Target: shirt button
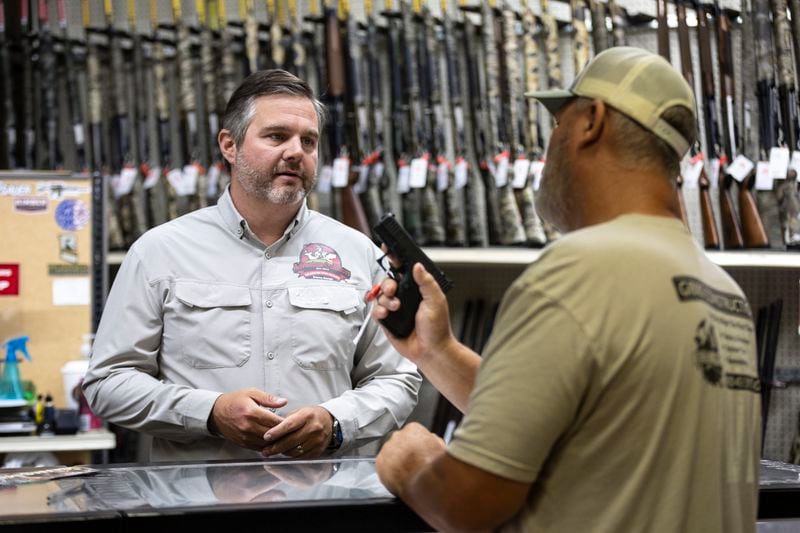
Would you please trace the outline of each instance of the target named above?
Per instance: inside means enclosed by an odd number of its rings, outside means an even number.
[[[268,260],[272,258],[271,254],[267,252],[266,254],[265,252],[265,258]]]
[[[266,300],[266,306],[267,308],[271,308],[273,307],[273,303],[272,302],[268,300],[267,302]]]
[[[268,352],[267,357],[269,358],[267,359],[273,360],[275,356],[273,352]]]
[[[243,230],[240,226],[236,231],[237,235],[242,236],[244,231]]]

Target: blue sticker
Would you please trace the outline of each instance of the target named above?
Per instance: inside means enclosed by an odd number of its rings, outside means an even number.
[[[55,218],[58,225],[63,229],[69,231],[77,231],[85,227],[88,223],[90,214],[87,206],[83,201],[76,199],[68,199],[60,202],[55,212]]]

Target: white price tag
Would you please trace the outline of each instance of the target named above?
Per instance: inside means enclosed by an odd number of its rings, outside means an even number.
[[[409,181],[410,179],[410,167],[407,165],[403,165],[398,168],[397,191],[398,193],[403,194],[408,193],[410,189]]]
[[[334,160],[332,170],[332,176],[331,183],[333,187],[341,188],[346,187],[349,183],[349,174],[350,162],[348,157],[339,157]]]
[[[468,179],[468,164],[466,160],[460,157],[455,164],[454,173],[454,186],[456,190],[461,189],[465,187],[467,183]]]
[[[129,194],[132,190],[137,176],[137,171],[135,167],[129,166],[125,166],[121,171],[114,189],[115,195],[119,197]]]
[[[332,176],[333,170],[331,165],[324,165],[320,170],[316,186],[316,190],[321,193],[325,194],[330,193],[332,185]]]
[[[360,194],[366,191],[368,184],[369,173],[371,167],[366,164],[362,164],[358,169],[358,179],[353,188],[356,194]]]
[[[788,148],[782,147],[773,147],[770,151],[769,159],[770,171],[773,179],[785,179],[789,168],[790,158],[790,153]]]
[[[416,158],[411,161],[410,167],[409,186],[411,188],[422,188],[426,187],[428,167],[428,158]]]
[[[718,186],[719,181],[720,165],[720,161],[717,157],[709,161],[710,166],[708,175],[710,183],[710,187],[714,188]]]
[[[144,189],[149,189],[153,187],[157,184],[160,179],[161,175],[161,167],[157,166],[149,169],[149,170],[143,184]]]
[[[182,174],[181,170],[177,168],[173,168],[166,173],[166,178],[169,183],[173,188],[177,194],[181,195],[182,185]]]
[[[745,180],[754,167],[754,163],[746,157],[742,155],[738,155],[734,160],[727,168],[726,172],[737,181],[741,183]]]
[[[513,171],[512,188],[521,189],[525,187],[529,173],[531,162],[526,158],[518,158],[514,160]]]
[[[800,178],[800,151],[794,151],[792,154],[790,163],[789,168],[794,170]]]
[[[497,164],[494,170],[495,183],[498,188],[506,186],[508,184],[508,180],[509,166],[510,166],[508,157],[503,156],[497,160]]]
[[[380,160],[373,165],[373,170],[374,174],[376,177],[376,182],[380,183],[383,177],[385,168],[383,163]]]
[[[184,188],[184,192],[180,195],[192,195],[196,194],[197,188],[197,183],[199,175],[199,166],[191,164],[183,167],[182,172],[182,184]]]
[[[448,189],[449,183],[449,166],[447,162],[441,161],[437,167],[436,182],[436,188],[437,192],[442,192]]]
[[[81,145],[85,143],[83,124],[73,124],[74,141],[76,145]]]
[[[773,188],[773,176],[771,172],[771,166],[769,162],[763,161],[759,161],[756,166],[755,190],[771,191]]]
[[[703,160],[699,160],[694,162],[690,162],[687,166],[683,178],[683,185],[689,188],[694,188],[698,187],[700,176],[703,170]]]
[[[221,174],[221,170],[219,164],[214,164],[210,166],[207,175],[207,183],[206,198],[215,198],[218,196],[218,192],[219,178]]]
[[[545,162],[540,160],[541,161],[532,161],[530,165],[530,173],[533,177],[533,189],[538,191],[545,164]]]

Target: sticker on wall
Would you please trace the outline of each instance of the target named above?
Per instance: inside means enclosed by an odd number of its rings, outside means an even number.
[[[74,234],[61,234],[58,236],[59,242],[59,258],[66,263],[75,264],[78,262],[78,253],[77,236]]]
[[[48,211],[49,201],[48,197],[44,196],[18,196],[13,199],[13,211],[20,214],[42,214]]]
[[[55,212],[55,218],[58,225],[63,229],[69,231],[78,231],[85,227],[89,221],[89,209],[83,201],[76,199],[68,199],[60,202]]]
[[[53,276],[78,276],[76,275],[84,276],[89,274],[89,265],[85,264],[48,264],[48,275]]]
[[[19,296],[19,264],[0,264],[0,296]]]
[[[0,196],[14,196],[31,195],[31,186],[26,184],[21,184],[11,183],[0,181]]]
[[[66,197],[72,197],[90,194],[91,190],[89,186],[69,184],[62,182],[39,182],[36,187],[37,193],[42,194],[47,194],[51,199],[56,200]]]

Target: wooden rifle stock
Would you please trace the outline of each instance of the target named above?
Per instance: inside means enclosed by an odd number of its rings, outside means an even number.
[[[704,244],[706,249],[719,249],[720,243],[712,208],[710,194],[709,190],[710,182],[703,169],[699,178],[700,200],[701,213],[703,232]]]
[[[752,189],[755,183],[755,169],[739,185],[739,207],[742,226],[742,234],[745,248],[765,248],[769,246],[769,241],[752,192]]]
[[[658,27],[657,33],[658,53],[669,62],[670,60],[669,29],[667,23],[667,0],[656,0],[656,16]]]
[[[349,184],[345,187],[341,189],[341,212],[342,222],[351,227],[360,231],[371,238],[372,232],[367,217],[361,202],[352,185],[358,180],[358,173],[352,170],[356,167],[351,167],[350,178]]]
[[[734,180],[730,175],[722,174],[719,189],[720,214],[723,233],[723,243],[725,249],[741,249],[743,246],[743,241],[742,234],[737,217],[736,217],[731,196],[730,188]]]

